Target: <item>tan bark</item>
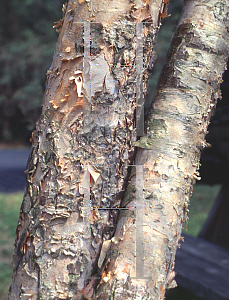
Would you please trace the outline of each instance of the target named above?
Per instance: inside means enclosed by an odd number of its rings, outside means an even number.
[[[99,1],[70,0],[64,10],[64,19],[57,24],[62,26],[52,65],[48,72],[46,89],[42,114],[32,137],[32,149],[27,168],[27,187],[20,213],[15,244],[13,280],[9,296],[10,300],[21,299],[92,299],[96,285],[104,266],[103,262],[115,227],[117,210],[113,209],[119,206],[127,174],[127,166],[131,161],[134,149],[133,143],[136,139],[134,123],[136,72],[136,53],[135,48],[137,44],[135,22],[144,22],[142,36],[144,44],[144,89],[146,89],[148,75],[147,68],[153,55],[152,47],[165,4],[160,0],[140,1],[107,0]],[[91,47],[86,37],[89,26],[91,34]]]
[[[173,270],[175,253],[180,240],[183,223],[186,222],[189,200],[195,180],[199,179],[198,169],[201,149],[206,146],[205,137],[210,119],[220,94],[220,85],[229,54],[228,11],[228,1],[209,0],[185,1],[185,6],[174,37],[157,93],[152,105],[147,122],[147,131],[145,136],[135,143],[138,148],[135,160],[136,169],[132,170],[132,178],[127,188],[123,203],[123,207],[129,208],[129,211],[121,211],[114,239],[118,244],[113,243],[110,252],[109,262],[105,270],[96,295],[98,299],[151,299],[156,300],[164,298],[166,288],[171,282],[174,276]],[[140,240],[139,231],[136,225],[135,216],[131,209],[135,208],[135,192],[137,188],[135,176],[141,166],[143,167],[144,204],[136,213],[143,216],[144,232],[144,276],[134,279],[139,268],[138,261],[135,270],[135,255],[139,256],[139,249],[135,249],[136,238]]]

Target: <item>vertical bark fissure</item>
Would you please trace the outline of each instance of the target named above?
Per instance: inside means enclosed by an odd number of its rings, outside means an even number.
[[[120,214],[116,232],[114,237],[119,244],[113,244],[110,251],[110,258],[97,291],[97,299],[145,299],[163,299],[166,287],[171,286],[174,275],[173,269],[176,250],[180,240],[183,223],[186,222],[189,200],[195,180],[199,178],[198,170],[201,150],[206,146],[205,137],[210,119],[220,95],[220,85],[229,53],[228,12],[228,1],[219,1],[213,0],[205,1],[200,0],[196,1],[186,1],[177,29],[174,36],[157,92],[149,113],[146,125],[146,135],[134,144],[138,147],[134,165],[143,165],[144,184],[144,206],[139,213],[144,214],[144,278],[135,279],[136,274],[135,265],[135,238],[142,238],[135,236],[136,229],[135,214],[124,211]],[[133,176],[126,191],[123,206],[132,210],[135,206],[135,183],[134,169]]]
[[[136,139],[134,126],[136,58],[136,37],[135,22],[151,21],[143,23],[144,61],[144,89],[145,91],[149,74],[147,68],[153,54],[152,50],[155,37],[160,21],[160,13],[164,6],[162,0],[152,1],[109,1],[109,5],[104,1],[80,1],[76,2],[71,0],[65,7],[65,14],[53,62],[48,72],[46,89],[42,114],[32,135],[32,149],[27,168],[27,186],[20,212],[15,245],[13,281],[10,290],[9,299],[91,299],[100,274],[104,267],[100,252],[106,253],[115,229],[117,210],[109,209],[119,207],[127,172],[127,168],[132,159],[134,151],[133,143]],[[84,63],[85,20],[90,22],[91,42],[90,75]],[[89,213],[85,200],[89,188],[91,196],[91,213]],[[84,220],[90,218],[91,232],[86,231]],[[91,77],[91,88],[83,79]],[[90,180],[90,186],[83,185]]]

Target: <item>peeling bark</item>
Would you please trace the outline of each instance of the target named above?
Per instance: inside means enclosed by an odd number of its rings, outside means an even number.
[[[160,24],[161,14],[166,6],[162,0],[146,1],[125,1],[121,0],[109,1],[97,1],[71,0],[64,7],[64,19],[56,24],[62,26],[52,65],[47,74],[47,85],[42,113],[32,137],[32,148],[27,167],[27,186],[20,213],[15,244],[13,280],[8,299],[91,299],[104,267],[106,253],[110,246],[117,218],[117,209],[109,209],[119,207],[128,173],[127,168],[133,157],[136,138],[134,120],[136,73],[136,49],[137,42],[135,22],[143,23],[142,37],[144,45],[144,76],[143,87],[145,91],[149,74],[147,67],[151,65],[154,54],[152,50],[155,36]],[[86,37],[90,25],[91,45]]]
[[[165,289],[172,284],[174,276],[173,268],[176,250],[179,245],[183,223],[186,222],[189,201],[195,181],[199,179],[198,170],[201,150],[206,146],[205,137],[210,119],[220,95],[220,85],[229,54],[229,34],[228,1],[204,0],[185,1],[183,12],[173,39],[165,68],[160,81],[159,87],[148,116],[146,135],[134,144],[138,148],[132,171],[132,176],[124,197],[122,206],[130,209],[121,211],[114,238],[119,242],[111,245],[109,259],[101,281],[96,293],[96,299],[151,299],[155,300],[164,299]],[[139,166],[143,167],[144,205],[136,212],[143,215],[144,233],[144,275],[135,280],[136,272],[140,267],[137,261],[135,270],[135,255],[139,256],[139,249],[135,249],[136,239],[141,239],[134,211],[136,209],[135,196]]]

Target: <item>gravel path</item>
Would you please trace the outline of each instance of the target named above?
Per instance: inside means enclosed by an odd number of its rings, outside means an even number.
[[[30,153],[30,149],[0,149],[0,192],[9,193],[19,191],[23,191],[25,187],[26,180],[24,179],[26,178],[24,172],[26,169],[27,161]]]

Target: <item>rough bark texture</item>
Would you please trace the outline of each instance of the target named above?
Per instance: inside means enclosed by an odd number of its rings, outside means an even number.
[[[192,193],[192,187],[199,175],[198,173],[200,154],[201,150],[206,146],[205,137],[210,119],[217,101],[220,97],[220,85],[229,54],[228,9],[228,1],[204,0],[186,1],[182,15],[173,39],[171,47],[157,93],[152,105],[147,122],[147,131],[145,136],[135,143],[138,148],[135,160],[136,170],[143,165],[144,205],[136,213],[143,214],[144,234],[144,276],[138,279],[133,279],[136,275],[135,266],[135,255],[139,256],[139,251],[135,247],[136,238],[141,239],[136,223],[134,214],[131,209],[136,207],[135,202],[136,179],[134,175],[136,171],[132,170],[132,178],[127,188],[123,203],[123,207],[129,208],[131,211],[122,211],[119,217],[115,238],[119,242],[117,245],[113,244],[110,250],[110,258],[97,291],[97,299],[151,299],[156,300],[164,298],[165,290],[171,283],[174,276],[173,269],[176,250],[179,245],[183,223],[186,222],[189,199]],[[136,270],[140,267],[136,262]]]
[[[111,208],[119,207],[127,172],[127,167],[133,156],[136,137],[134,126],[136,71],[136,53],[135,48],[137,44],[135,22],[143,23],[142,37],[144,44],[144,89],[145,91],[150,67],[154,56],[152,48],[156,33],[160,24],[161,14],[166,6],[161,0],[147,1],[125,1],[121,0],[105,1],[70,0],[64,8],[64,19],[58,23],[62,26],[52,65],[48,71],[47,84],[42,114],[32,137],[32,149],[27,168],[27,187],[21,209],[17,230],[13,263],[14,267],[13,278],[9,299],[91,299],[103,268],[103,261],[115,228],[117,210]],[[91,34],[91,45],[85,37],[88,33],[89,25]]]

